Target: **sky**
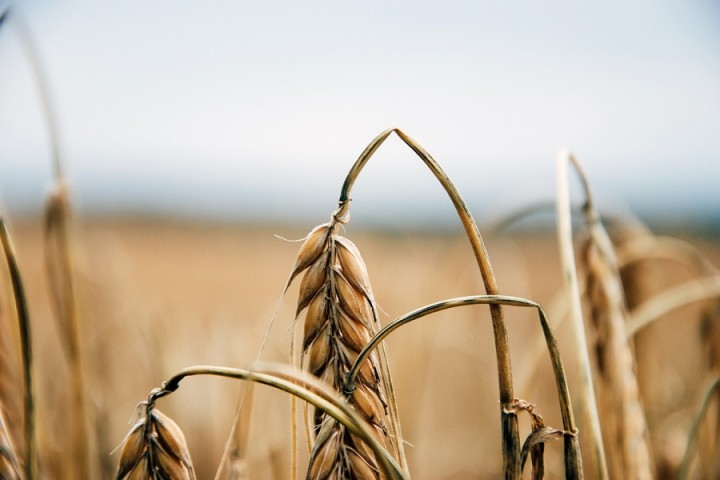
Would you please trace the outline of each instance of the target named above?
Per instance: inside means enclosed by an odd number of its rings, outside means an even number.
[[[60,150],[76,208],[83,214],[171,215],[210,219],[300,221],[324,221],[334,209],[345,174],[366,145],[387,127],[398,127],[422,144],[446,170],[480,221],[490,221],[516,209],[554,199],[558,150],[569,147],[583,164],[602,209],[627,207],[655,220],[720,221],[720,7],[714,0],[609,2],[364,1],[168,1],[28,0],[14,3],[9,18],[0,28],[0,195],[9,212],[34,213],[40,209],[52,175],[46,119],[21,35],[29,31],[38,54],[56,120]],[[453,217],[451,205],[427,169],[399,140],[391,138],[370,162],[353,189],[353,219],[371,224],[433,224]]]

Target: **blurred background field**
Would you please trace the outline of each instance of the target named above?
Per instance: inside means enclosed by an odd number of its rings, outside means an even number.
[[[75,250],[78,255],[81,316],[91,398],[100,416],[94,424],[98,455],[111,470],[118,457],[110,454],[124,437],[137,405],[156,386],[182,368],[200,363],[243,367],[255,359],[299,246],[276,237],[300,238],[312,227],[231,225],[121,219],[75,220]],[[487,307],[467,307],[414,323],[390,337],[389,347],[413,478],[485,478],[499,475],[501,462],[494,349]],[[482,293],[482,284],[466,239],[457,233],[386,232],[357,228],[350,224],[346,233],[363,252],[384,324],[410,310],[444,298]],[[667,450],[657,453],[670,462],[679,462],[692,412],[705,388],[698,304],[654,325],[647,333],[650,347],[640,369],[652,432]],[[64,369],[56,325],[49,313],[39,223],[22,219],[13,224],[19,259],[25,276],[36,340],[38,403],[43,457],[50,472],[63,452],[67,373]],[[187,378],[177,393],[161,401],[160,407],[184,429],[200,478],[212,478],[232,422],[240,388],[235,382],[220,379]],[[502,293],[538,300],[554,318],[559,315],[557,299],[562,283],[557,244],[552,231],[513,231],[487,237],[488,247]],[[524,309],[506,309],[517,396],[534,403],[549,425],[560,425],[554,382],[547,357],[531,354],[541,333],[535,313]],[[262,388],[256,388],[249,451],[251,478],[288,478],[289,409],[287,396]],[[263,359],[288,362],[289,334],[298,287],[292,288],[280,306]],[[653,277],[659,289],[693,277],[693,272],[667,268],[660,261]],[[570,352],[572,338],[566,325],[557,332],[572,386],[578,383]],[[562,444],[547,445],[548,476],[555,479],[562,474]],[[717,237],[693,238],[717,265]],[[529,432],[529,425],[521,421],[523,436]]]

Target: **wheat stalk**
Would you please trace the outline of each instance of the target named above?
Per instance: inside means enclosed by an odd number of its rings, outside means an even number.
[[[443,300],[420,308],[406,314],[389,323],[375,335],[359,354],[347,376],[346,381],[345,391],[352,389],[360,370],[366,359],[374,350],[380,344],[392,333],[407,324],[437,312],[463,306],[492,304],[519,307],[533,308],[537,310],[547,349],[554,371],[565,437],[565,465],[567,478],[583,478],[583,468],[568,386],[558,346],[549,321],[544,311],[540,305],[532,301],[518,297],[495,295],[477,295]],[[517,415],[517,404],[515,399],[510,413]]]
[[[288,393],[309,403],[325,412],[366,445],[377,461],[380,471],[386,480],[402,480],[406,477],[391,455],[378,441],[373,427],[363,420],[355,409],[349,406],[346,401],[324,383],[313,377],[284,365],[258,364],[249,369],[242,369],[212,366],[197,366],[186,368],[165,382],[161,388],[153,390],[148,400],[146,409],[152,407],[158,399],[174,392],[178,389],[182,380],[190,376],[207,375],[238,379],[270,386]],[[137,430],[135,426],[126,438],[123,449],[141,453],[128,454],[127,458],[142,460],[143,451],[141,447],[126,445],[131,437],[136,440],[141,437],[131,435]],[[129,460],[120,462],[119,472],[126,471],[133,462]],[[178,454],[174,458],[185,457]]]
[[[679,480],[685,480],[688,476],[690,472],[691,463],[695,452],[698,433],[703,420],[708,412],[712,401],[717,399],[720,394],[720,377],[716,377],[711,383],[704,394],[700,405],[689,430],[686,448],[681,464],[678,476]],[[717,457],[713,460],[717,463]],[[717,469],[717,465],[713,466]],[[707,478],[711,478],[709,475]]]
[[[375,152],[393,132],[409,147],[413,150],[433,174],[445,190],[453,204],[463,225],[478,265],[486,292],[490,295],[497,295],[499,291],[486,248],[477,226],[464,200],[449,177],[431,155],[419,144],[398,128],[390,128],[380,133],[366,148],[352,167],[343,184],[339,200],[339,208],[335,215],[345,221],[349,220],[350,195],[352,187],[360,172]],[[491,303],[490,310],[492,320],[497,366],[500,403],[503,470],[506,479],[516,479],[520,477],[520,442],[516,415],[512,412],[513,388],[509,344],[501,306]]]
[[[568,180],[568,164],[574,160],[568,151],[564,150],[559,153],[557,160],[557,196],[556,200],[557,216],[557,229],[566,290],[570,307],[570,318],[572,323],[575,340],[574,345],[577,363],[580,370],[582,399],[587,423],[590,433],[591,446],[597,469],[597,476],[602,480],[608,479],[608,470],[599,417],[594,385],[592,381],[592,373],[583,318],[578,277],[575,265],[575,259],[570,211],[570,200]]]
[[[69,367],[71,388],[70,421],[71,442],[69,446],[72,454],[68,456],[68,465],[73,476],[80,478],[90,478],[90,453],[94,445],[89,441],[88,416],[86,385],[84,380],[79,316],[77,304],[70,236],[70,204],[67,186],[61,178],[57,178],[54,191],[50,194],[45,213],[45,226],[44,230],[46,271],[54,314],[60,326],[61,336]]]

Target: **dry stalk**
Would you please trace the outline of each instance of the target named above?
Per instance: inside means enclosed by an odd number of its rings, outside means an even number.
[[[69,445],[72,454],[68,456],[69,473],[75,478],[89,478],[91,469],[90,464],[90,454],[93,444],[89,440],[87,397],[87,388],[84,378],[81,345],[80,325],[74,281],[70,234],[70,206],[67,186],[61,179],[57,179],[55,189],[51,194],[46,206],[44,232],[46,269],[53,310],[60,327],[61,339],[67,358],[70,375],[70,389],[71,395],[70,404],[69,425],[71,441]]]
[[[419,144],[398,128],[390,128],[379,134],[366,148],[352,167],[344,182],[339,200],[339,208],[335,216],[347,221],[349,217],[350,195],[353,184],[366,163],[389,136],[394,132],[409,147],[414,151],[430,170],[446,191],[456,209],[474,253],[482,278],[486,292],[490,295],[497,295],[499,292],[485,245],[475,222],[465,202],[446,173],[429,153]],[[520,479],[520,445],[517,418],[512,412],[513,392],[512,373],[507,333],[500,305],[490,304],[490,311],[492,319],[498,374],[502,439],[503,469],[506,479]]]
[[[694,418],[688,434],[687,446],[682,460],[678,477],[680,480],[684,480],[689,476],[692,461],[697,447],[696,447],[698,432],[703,421],[708,413],[713,400],[717,401],[720,396],[720,377],[716,377],[712,382],[704,394],[701,404]],[[715,468],[715,474],[708,471],[701,478],[717,478],[718,458],[715,454],[713,468]]]
[[[241,401],[236,416],[225,450],[221,459],[221,464],[215,476],[215,480],[249,480],[250,475],[247,457],[247,451],[252,413],[254,387],[252,382],[241,397]]]
[[[631,313],[630,319],[625,327],[625,333],[629,339],[642,329],[649,325],[659,318],[671,311],[692,303],[707,300],[712,300],[720,298],[720,276],[712,276],[702,277],[688,281],[676,286],[669,288],[638,305]]]
[[[594,376],[598,391],[598,403],[604,443],[608,456],[608,467],[611,478],[652,479],[654,469],[648,431],[636,376],[633,352],[624,332],[628,315],[618,266],[611,242],[594,209],[588,182],[577,160],[571,156],[570,160],[583,180],[586,197],[584,209],[589,235],[581,248],[581,257],[586,267],[586,297],[590,306],[590,322],[594,335],[593,352],[597,369]]]
[[[301,363],[312,374],[323,380],[339,392],[344,385],[345,376],[359,353],[374,333],[378,322],[373,296],[366,268],[357,248],[350,240],[337,234],[339,223],[335,216],[331,222],[317,227],[309,234],[300,251],[289,281],[305,271],[301,284],[296,316],[306,310],[303,337]],[[376,459],[345,427],[321,410],[316,410],[313,422],[313,431],[316,435],[314,447],[311,454],[308,478],[323,480],[327,478],[379,478],[379,470]],[[364,365],[361,380],[353,392],[346,392],[348,401],[374,429],[378,441],[383,442],[398,456],[397,437],[393,431],[388,434],[386,387],[382,382],[376,354]]]
[[[240,369],[211,366],[197,366],[186,368],[164,383],[162,388],[153,390],[147,403],[148,409],[160,398],[170,394],[178,389],[181,381],[188,376],[209,375],[238,379],[270,386],[288,393],[307,402],[324,411],[333,419],[337,421],[353,435],[365,444],[376,460],[384,478],[388,480],[404,480],[405,476],[391,455],[378,441],[373,427],[363,420],[355,409],[349,406],[347,402],[322,382],[311,376],[288,367],[267,364],[259,365],[252,369]],[[139,439],[137,435],[133,436],[134,430],[126,437],[124,449],[134,452],[141,451],[138,462],[142,461],[142,448],[127,445],[130,438]],[[121,458],[120,471],[127,471],[127,466],[133,463],[131,459],[125,462]],[[138,458],[138,453],[126,457],[130,459]],[[119,479],[124,477],[118,474]],[[176,459],[182,456],[176,455]]]
[[[29,314],[24,289],[12,244],[4,220],[0,217],[0,242],[2,246],[4,260],[7,266],[10,276],[14,300],[14,304],[19,326],[24,386],[24,407],[23,411],[24,425],[24,450],[25,454],[24,471],[26,480],[34,480],[36,472],[36,439],[35,416],[35,400],[33,380],[33,363],[31,333]]]
[[[575,340],[574,345],[577,364],[580,370],[582,399],[587,425],[589,429],[591,446],[597,468],[597,477],[603,480],[609,479],[607,462],[599,417],[594,385],[583,318],[579,284],[575,261],[570,210],[570,203],[568,165],[573,159],[569,152],[564,150],[559,153],[557,161],[557,230],[560,247],[560,254],[563,268],[566,292],[570,309],[570,318],[572,323]]]

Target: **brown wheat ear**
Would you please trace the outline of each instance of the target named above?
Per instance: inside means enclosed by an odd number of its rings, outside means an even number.
[[[338,391],[343,391],[347,374],[359,353],[375,332],[377,322],[374,302],[365,265],[356,246],[349,239],[336,234],[337,222],[317,226],[308,236],[299,253],[291,280],[304,271],[299,293],[297,316],[305,311],[302,363],[309,372],[322,379]],[[312,427],[317,436],[311,455],[308,479],[373,479],[380,478],[377,462],[370,450],[344,427],[321,411],[316,409]],[[361,369],[353,390],[344,392],[348,401],[372,427],[377,438],[397,454],[389,436],[386,422],[388,409],[378,368],[378,358],[373,354]]]
[[[608,463],[610,478],[647,479],[653,478],[653,464],[645,416],[639,392],[632,349],[625,336],[625,323],[628,315],[622,285],[612,247],[604,229],[597,222],[591,222],[592,233],[582,247],[582,256],[587,268],[587,297],[590,307],[590,320],[595,339],[594,348],[599,410]]]
[[[161,479],[184,480],[196,480],[190,456],[183,433],[175,422],[157,410],[151,404],[146,406],[144,417],[133,426],[123,443],[116,480],[152,480]]]

